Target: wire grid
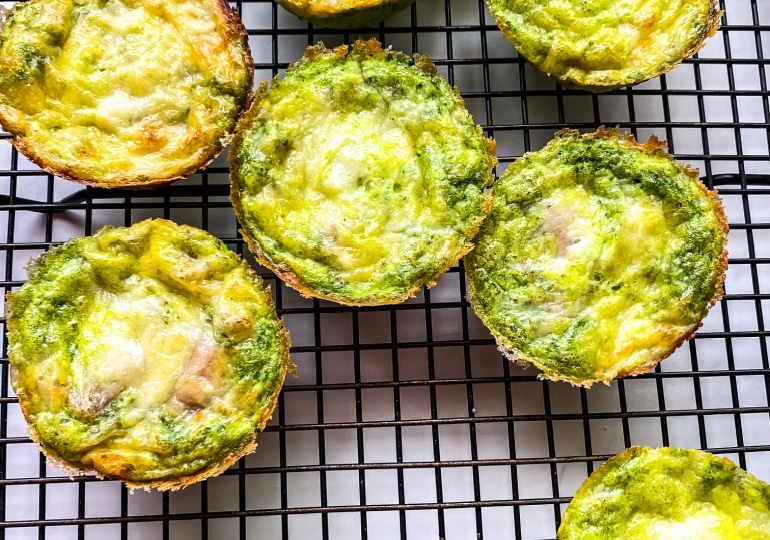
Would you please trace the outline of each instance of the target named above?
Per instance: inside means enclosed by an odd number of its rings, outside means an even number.
[[[0,361],[0,538],[354,538],[531,539],[554,538],[564,507],[586,476],[607,458],[634,444],[699,447],[727,456],[762,479],[770,482],[770,434],[767,338],[764,319],[770,296],[770,164],[768,153],[770,116],[766,67],[770,53],[770,3],[763,0],[725,0],[723,26],[696,58],[654,81],[603,95],[564,90],[522,61],[500,33],[481,0],[422,0],[377,28],[351,33],[313,29],[268,0],[235,3],[249,31],[257,80],[270,79],[299,58],[305,47],[323,40],[328,47],[371,35],[398,50],[429,54],[449,81],[458,86],[472,115],[497,142],[500,174],[522,152],[542,147],[563,126],[591,131],[600,125],[618,125],[645,140],[651,133],[666,139],[678,159],[698,167],[708,187],[719,187],[730,224],[730,261],[724,298],[713,308],[698,335],[651,373],[588,390],[537,380],[535,370],[526,371],[504,360],[468,304],[462,266],[454,268],[433,288],[398,306],[354,308],[302,298],[261,268],[293,339],[292,356],[300,375],[288,379],[272,421],[258,439],[259,449],[222,475],[174,493],[129,492],[120,483],[87,476],[71,479],[49,466],[29,438],[10,384],[7,357]],[[221,156],[206,170],[169,187],[144,192],[86,189],[43,173],[5,142],[0,147],[0,219],[7,238],[0,246],[4,291],[15,290],[25,280],[25,261],[74,235],[89,234],[105,224],[128,225],[147,217],[164,217],[208,229],[253,263],[241,239],[227,196],[228,162]]]

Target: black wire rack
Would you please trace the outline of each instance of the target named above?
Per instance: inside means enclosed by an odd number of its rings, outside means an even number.
[[[467,302],[462,264],[450,270],[435,287],[398,306],[354,308],[303,298],[262,269],[291,335],[298,377],[288,379],[272,421],[258,439],[259,449],[220,476],[173,493],[130,492],[118,482],[85,477],[69,478],[47,464],[30,439],[10,384],[7,357],[0,358],[0,539],[55,538],[149,538],[542,539],[554,539],[562,512],[579,485],[602,461],[632,445],[699,447],[726,456],[764,480],[770,481],[770,379],[765,312],[770,306],[770,105],[766,70],[770,56],[770,3],[765,0],[724,0],[722,28],[699,54],[664,76],[631,88],[600,95],[565,90],[533,70],[501,35],[482,0],[421,0],[380,26],[349,33],[311,28],[268,0],[234,2],[248,28],[258,81],[273,78],[318,40],[332,46],[372,36],[399,51],[428,54],[451,83],[457,85],[475,119],[497,142],[500,173],[523,152],[541,147],[562,127],[594,131],[600,125],[619,126],[645,140],[651,133],[666,140],[677,159],[700,169],[703,182],[719,189],[730,222],[730,258],[724,297],[712,310],[698,334],[651,373],[586,390],[538,380],[535,370],[526,371],[504,360]],[[6,136],[0,146],[0,263],[6,293],[23,284],[28,259],[73,236],[91,233],[105,224],[128,225],[147,217],[163,217],[205,228],[250,260],[228,201],[228,162],[222,156],[204,171],[168,187],[142,192],[83,188],[40,171],[9,146]]]

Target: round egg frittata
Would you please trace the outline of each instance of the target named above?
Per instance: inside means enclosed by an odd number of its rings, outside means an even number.
[[[146,220],[127,228],[103,227],[92,236],[75,238],[32,260],[27,283],[7,297],[6,312],[12,383],[29,426],[30,434],[52,462],[71,474],[95,471],[98,476],[120,479],[133,488],[177,489],[221,472],[256,447],[256,435],[272,415],[287,369],[293,369],[288,356],[289,338],[259,277],[234,253],[208,232],[162,220]]]
[[[632,447],[609,460],[591,475],[579,489],[565,511],[556,540],[764,540],[770,537],[770,486],[737,466],[731,460],[700,450],[668,447],[658,448]]]
[[[237,120],[252,100],[253,64],[243,23],[224,0],[30,0],[16,5],[6,16],[0,32],[0,124],[13,135],[11,142],[27,157],[48,172],[79,183],[104,187],[135,187],[162,184],[187,176],[212,161],[231,139]]]
[[[693,335],[712,304],[721,296],[727,257],[727,222],[717,195],[704,187],[693,170],[675,163],[656,138],[640,145],[629,135],[623,138],[616,130],[601,130],[585,136],[567,129],[541,150],[528,153],[511,165],[493,187],[493,208],[475,240],[477,247],[464,259],[471,303],[506,355],[524,365],[533,364],[542,370],[542,377],[586,386],[648,371]]]
[[[721,14],[716,0],[487,0],[487,4],[504,36],[511,41],[519,53],[541,72],[556,79],[565,87],[596,92],[602,92],[636,84],[666,72],[697,52],[703,45],[705,39],[717,31]]]
[[[319,27],[340,28],[357,28],[375,25],[411,5],[416,0],[276,0],[280,5],[297,16]]]
[[[493,179],[494,143],[483,136],[481,128],[475,125],[456,89],[450,87],[427,58],[416,56],[412,65],[404,54],[382,49],[376,40],[328,50],[321,45],[309,49],[304,58],[288,70],[284,79],[274,82],[269,92],[264,84],[258,92],[254,105],[241,122],[231,149],[231,198],[245,237],[258,259],[301,293],[354,306],[401,302],[424,286],[431,286],[472,247],[471,241],[489,210],[490,198],[487,187]]]

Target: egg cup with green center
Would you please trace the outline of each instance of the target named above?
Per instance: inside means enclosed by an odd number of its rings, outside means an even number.
[[[236,122],[252,100],[253,66],[246,31],[236,12],[223,0],[31,0],[17,4],[6,16],[0,32],[0,122],[19,151],[44,170],[71,181],[99,187],[144,187],[165,184],[184,177],[212,162],[232,137]]]
[[[457,90],[451,87],[426,57],[415,56],[413,65],[404,54],[383,49],[376,39],[330,50],[320,45],[308,49],[307,54],[267,91],[266,83],[258,90],[254,105],[240,123],[231,150],[231,199],[245,238],[260,261],[302,294],[352,305],[397,304],[415,294],[422,286],[431,286],[473,246],[471,242],[490,207],[488,188],[493,178],[494,145],[473,122]]]
[[[716,0],[487,0],[488,6],[503,34],[534,67],[568,88],[602,92],[636,84],[667,72],[700,49],[706,39],[717,31],[721,14]]]
[[[564,513],[556,540],[764,540],[770,537],[770,486],[737,466],[730,460],[701,450],[667,447],[660,448],[632,447],[609,460],[593,473],[578,490]]]
[[[220,473],[256,447],[256,436],[270,418],[287,370],[293,368],[289,358],[289,338],[259,277],[218,239],[199,229],[162,220],[147,220],[127,228],[103,227],[92,236],[75,238],[31,261],[28,282],[7,297],[6,310],[11,380],[32,437],[51,462],[72,475],[93,471],[99,476],[121,480],[132,488],[178,489]]]
[[[727,260],[726,245],[728,226],[716,193],[707,190],[693,169],[677,164],[655,137],[641,145],[632,138],[604,128],[585,136],[571,130],[562,131],[543,149],[526,154],[511,165],[493,187],[493,208],[475,240],[477,248],[464,259],[472,308],[490,330],[504,354],[523,365],[533,364],[542,371],[541,377],[586,386],[648,371],[693,335],[710,308],[721,296]]]

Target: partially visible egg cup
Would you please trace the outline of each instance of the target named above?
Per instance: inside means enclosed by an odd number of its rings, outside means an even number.
[[[223,0],[185,0],[178,2],[144,2],[84,0],[75,4],[50,0],[30,0],[13,6],[0,30],[0,122],[19,151],[44,170],[74,182],[101,187],[148,187],[173,182],[202,168],[220,154],[232,136],[238,118],[252,100],[253,66],[246,31],[236,12]]]
[[[763,540],[770,537],[770,485],[737,466],[731,460],[701,450],[669,447],[656,448],[632,447],[612,458],[591,474],[575,494],[564,513],[556,540],[584,540],[607,539],[639,540],[658,539],[718,539]]]
[[[706,39],[717,31],[722,13],[719,9],[717,0],[634,0],[619,2],[608,2],[604,0],[564,0],[560,1],[524,0],[487,0],[488,7],[505,37],[513,43],[519,53],[539,71],[555,79],[566,88],[603,92],[640,83],[669,71],[702,48]]]
[[[377,24],[411,5],[416,0],[275,0],[290,12],[304,20],[306,20],[319,27],[338,28],[346,29],[377,26]]]

